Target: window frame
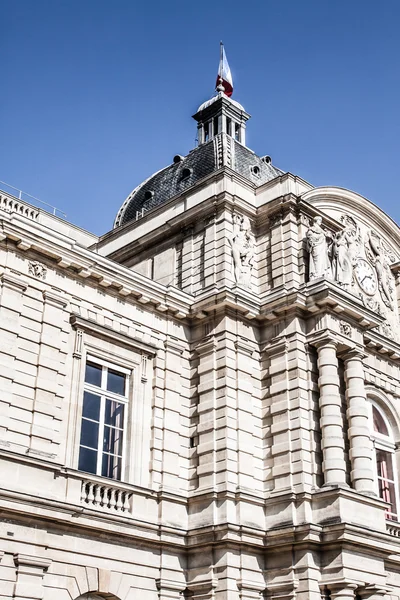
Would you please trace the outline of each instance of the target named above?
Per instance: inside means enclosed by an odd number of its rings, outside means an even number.
[[[397,466],[396,462],[396,445],[393,434],[393,429],[385,413],[379,404],[372,399],[368,397],[368,407],[370,434],[370,438],[372,442],[375,486],[377,496],[382,500],[387,501],[380,495],[380,490],[379,481],[387,481],[393,483],[394,493],[394,507],[397,512],[392,512],[393,503],[387,503],[391,505],[386,511],[386,519],[394,521],[399,521],[400,515],[400,498]],[[383,451],[390,457],[393,479],[388,477],[384,478],[379,476],[377,456],[378,451]],[[374,425],[373,412],[375,408],[384,423],[388,432],[388,436],[374,430]]]
[[[84,359],[82,396],[82,410],[80,420],[80,430],[78,454],[78,471],[97,476],[108,478],[115,481],[124,481],[126,468],[126,451],[129,421],[129,416],[132,385],[131,387],[132,370],[126,368],[99,357],[92,353],[88,352]],[[106,403],[107,399],[112,400],[124,405],[124,411],[123,422],[121,430],[123,435],[121,455],[121,459],[120,478],[116,478],[102,474],[102,462],[105,454],[111,454],[103,450],[105,423]],[[99,426],[97,440],[97,449],[96,472],[86,471],[79,469],[79,463],[81,452],[81,447],[93,450],[93,448],[84,444],[81,442],[82,428],[82,424],[84,420],[95,422],[83,415],[83,405],[85,392],[87,392],[100,397],[99,422]],[[125,377],[125,389],[123,395],[107,390],[107,375],[110,370],[123,374]],[[101,378],[100,387],[85,381],[86,367],[88,362],[101,367]]]

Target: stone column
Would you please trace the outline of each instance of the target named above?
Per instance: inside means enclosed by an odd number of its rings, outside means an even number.
[[[344,584],[336,584],[329,586],[330,592],[330,600],[355,600],[355,590],[357,585],[352,583]]]
[[[349,427],[348,434],[350,443],[351,479],[354,489],[359,492],[370,495],[375,495],[374,486],[374,478],[372,458],[372,447],[370,437],[367,403],[364,382],[364,369],[362,360],[363,356],[361,352],[357,350],[353,350],[344,355],[345,367],[346,393],[347,405],[347,416]]]
[[[336,353],[336,344],[333,340],[327,339],[317,343],[319,376],[318,383],[320,391],[320,410],[321,416],[320,420],[322,439],[324,486],[347,486],[346,479],[346,466],[344,454],[343,421],[341,410],[341,400],[339,390],[340,384],[338,370],[338,361]]]

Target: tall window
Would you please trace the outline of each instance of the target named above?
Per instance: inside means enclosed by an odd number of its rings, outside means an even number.
[[[376,406],[371,405],[372,413],[372,437],[375,451],[376,469],[377,484],[379,496],[381,498],[390,505],[386,513],[387,518],[393,520],[398,520],[397,505],[398,505],[397,496],[397,487],[395,471],[394,451],[395,446],[392,434],[389,425],[384,417]]]
[[[79,470],[120,480],[123,472],[124,453],[124,434],[127,409],[128,379],[128,372],[105,363],[101,363],[96,360],[88,359],[86,363],[79,458]]]

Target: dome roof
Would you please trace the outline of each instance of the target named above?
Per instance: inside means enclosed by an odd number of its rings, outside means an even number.
[[[115,219],[114,227],[118,227],[136,219],[144,211],[148,211],[179,195],[202,179],[225,166],[235,171],[257,186],[261,185],[281,175],[282,171],[271,164],[270,159],[262,158],[227,134],[219,134],[208,142],[201,144],[184,157],[177,155],[172,164],[155,173],[135,188],[122,205]]]
[[[233,100],[224,94],[223,93],[219,93],[200,105],[197,111],[198,112],[202,111],[210,106],[215,102],[222,96],[229,102],[241,111],[246,112],[243,106],[238,102],[234,100]]]

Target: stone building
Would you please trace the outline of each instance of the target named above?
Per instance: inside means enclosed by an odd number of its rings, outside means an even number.
[[[246,147],[245,130],[249,114],[221,91],[197,110],[198,144],[186,157],[176,156],[171,164],[139,185],[122,204],[113,229],[100,238],[6,194],[0,194],[0,377],[0,503],[1,509],[0,598],[22,600],[207,600],[243,600],[400,599],[400,540],[397,451],[400,440],[400,339],[398,273],[400,266],[400,234],[397,225],[375,205],[355,193],[335,187],[316,187],[273,166],[268,156],[259,157]]]

